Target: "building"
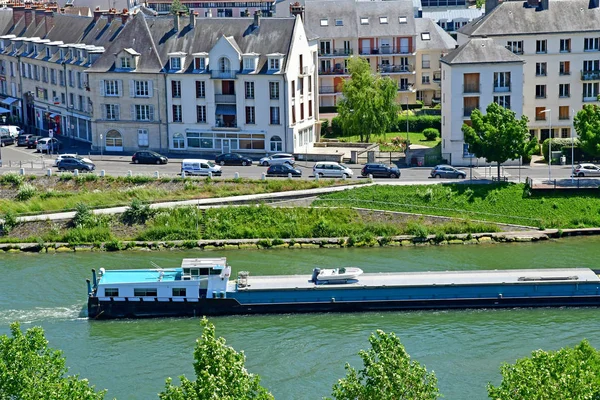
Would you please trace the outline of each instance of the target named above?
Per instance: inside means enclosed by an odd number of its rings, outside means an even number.
[[[422,13],[422,17],[431,19],[441,27],[441,28],[450,33],[455,33],[456,31],[470,22],[483,16],[485,12],[484,8],[479,9],[474,7],[467,8],[463,7],[458,8],[435,9],[425,9]]]
[[[476,109],[484,111],[491,102],[495,102],[514,111],[517,118],[521,117],[523,110],[522,98],[524,94],[523,79],[524,60],[490,38],[476,38],[470,40],[442,58],[442,156],[454,165],[470,165],[474,162],[465,142],[462,130],[463,124],[470,124],[471,112]]]
[[[270,17],[274,16],[275,10],[275,0],[265,0],[243,1],[234,2],[223,0],[181,0],[181,4],[193,12],[195,12],[202,17],[251,17],[259,10],[263,17]],[[154,10],[160,14],[166,14],[170,12],[172,0],[147,0],[145,3],[147,7]]]
[[[253,18],[198,18],[190,16],[149,17],[139,12],[88,71],[91,87],[98,88],[93,99],[95,120],[94,149],[103,146],[110,151],[131,151],[143,148],[185,154],[202,152],[217,153],[233,151],[254,154],[282,151],[293,153],[308,152],[316,140],[314,126],[318,116],[316,107],[317,93],[317,44],[309,44],[301,18],[262,18],[258,12]],[[104,144],[99,138],[101,134],[105,139]]]

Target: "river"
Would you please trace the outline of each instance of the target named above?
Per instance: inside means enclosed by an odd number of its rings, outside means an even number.
[[[157,399],[157,393],[163,389],[165,378],[183,375],[195,380],[192,366],[195,341],[201,334],[199,319],[167,319],[100,321],[88,321],[82,313],[86,302],[86,279],[91,277],[91,268],[148,268],[152,261],[163,267],[177,267],[183,257],[227,256],[235,276],[240,269],[250,271],[252,275],[277,274],[309,274],[313,267],[358,266],[368,272],[560,267],[569,266],[596,267],[600,237],[580,237],[537,243],[376,248],[201,252],[185,251],[98,253],[20,254],[0,253],[0,335],[9,333],[9,324],[18,319],[24,328],[42,325],[51,346],[64,352],[71,373],[86,377],[98,388],[109,389],[106,399]],[[597,335],[600,309],[592,308],[543,309],[530,309],[397,312],[217,317],[210,320],[215,324],[217,336],[222,336],[237,350],[244,350],[249,371],[259,374],[264,385],[279,399],[318,399],[329,395],[336,380],[345,375],[344,365],[347,361],[356,368],[363,367],[357,351],[368,347],[368,336],[377,329],[396,333],[412,357],[436,373],[441,391],[447,399],[486,399],[486,383],[500,384],[500,363],[511,363],[539,348],[549,350],[575,345],[586,337],[594,347],[600,347],[600,339]]]

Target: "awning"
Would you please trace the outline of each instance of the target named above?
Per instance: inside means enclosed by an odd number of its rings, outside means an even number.
[[[216,110],[216,114],[219,115],[235,116],[237,114],[236,111],[236,105],[228,105],[218,104]]]
[[[50,115],[49,113],[49,118],[54,119],[55,119],[56,115],[57,116],[59,115],[55,113],[51,113]]]
[[[8,97],[0,101],[0,103],[10,106],[13,103],[17,101],[18,101],[18,99],[10,97]]]
[[[11,110],[1,107],[0,108],[0,114],[5,113],[9,113],[10,111]]]

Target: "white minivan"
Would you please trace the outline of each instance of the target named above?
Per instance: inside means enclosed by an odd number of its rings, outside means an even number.
[[[209,171],[213,176],[220,176],[222,172],[221,170],[221,166],[217,165],[213,162],[205,159],[182,159],[181,173],[187,175],[208,175]]]
[[[0,133],[4,134],[8,134],[15,138],[20,134],[24,132],[20,127],[12,125],[4,125],[0,126]]]
[[[353,177],[353,171],[346,166],[337,162],[318,162],[314,165],[313,170],[314,176],[322,177],[349,178]]]

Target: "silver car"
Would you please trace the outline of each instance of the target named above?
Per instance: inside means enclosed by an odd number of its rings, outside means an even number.
[[[436,165],[431,171],[430,176],[433,178],[462,178],[462,179],[466,178],[466,173],[453,167],[449,165]]]
[[[260,159],[259,162],[260,165],[265,166],[284,164],[293,165],[295,164],[295,159],[292,154],[284,153],[277,153]]]
[[[594,164],[588,163],[581,163],[583,164],[579,164],[574,168],[573,172],[573,176],[578,177],[589,177],[591,176],[596,177],[600,176],[600,167]]]

